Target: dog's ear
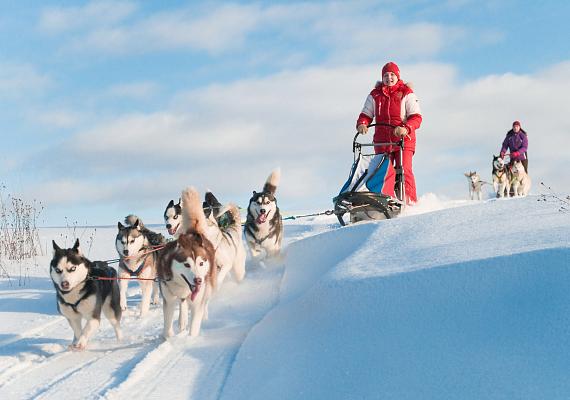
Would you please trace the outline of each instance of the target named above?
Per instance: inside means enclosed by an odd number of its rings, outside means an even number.
[[[77,238],[72,249],[73,251],[79,255],[81,255],[80,244],[79,239]]]
[[[61,248],[56,244],[55,240],[52,240],[52,244],[54,252],[55,254],[55,251],[61,250]]]
[[[179,205],[179,207],[181,203],[181,199],[180,197],[177,205]]]
[[[137,219],[133,225],[132,227],[135,228],[140,231],[141,229],[139,225],[139,219]]]
[[[123,224],[119,221],[118,224],[118,228],[119,230],[123,230],[125,228]]]
[[[167,208],[170,208],[174,206],[174,201],[172,200],[171,199],[167,206]]]
[[[254,189],[253,194],[254,197],[257,193]]]

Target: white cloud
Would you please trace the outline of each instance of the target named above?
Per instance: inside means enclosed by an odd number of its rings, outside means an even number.
[[[111,3],[96,3],[81,8],[77,7],[52,9],[43,13],[39,26],[51,32],[63,32],[67,29],[76,29],[80,31],[63,46],[78,51],[95,51],[109,53],[142,53],[178,49],[191,49],[217,55],[234,52],[245,48],[253,60],[263,58],[257,53],[274,52],[282,46],[291,45],[295,48],[317,48],[326,52],[330,61],[347,63],[386,58],[418,58],[437,54],[445,47],[457,41],[463,34],[462,28],[422,22],[416,23],[396,19],[392,14],[377,12],[378,5],[373,3],[353,3],[334,2],[330,3],[292,3],[284,5],[271,5],[223,4],[206,7],[186,6],[148,15],[141,14],[136,18],[125,18],[133,14],[133,7],[129,2],[113,8]],[[255,45],[260,38],[271,40],[272,45]],[[102,18],[107,11],[113,18]]]
[[[0,99],[3,97],[24,97],[30,94],[39,93],[52,86],[52,80],[46,75],[38,71],[33,65],[26,63],[4,62],[0,62]]]
[[[91,27],[87,26],[83,33],[74,37],[68,47],[75,50],[86,51],[92,50],[113,53],[145,53],[159,50],[182,49],[189,49],[201,50],[215,54],[225,51],[238,49],[243,43],[247,34],[254,29],[260,18],[258,7],[254,6],[225,4],[206,10],[186,7],[158,13],[143,17],[134,21],[117,21],[113,21]]]
[[[100,27],[101,26],[111,26],[124,20],[130,16],[135,12],[137,7],[133,2],[119,1],[92,1],[83,6],[61,7],[49,7],[44,9],[40,15],[39,26],[40,30],[53,34],[57,34],[69,31],[81,30]]]
[[[71,128],[76,126],[84,120],[83,115],[74,111],[62,109],[55,109],[57,110],[43,111],[45,110],[40,111],[36,110],[32,113],[30,113],[29,118],[32,119],[45,126],[48,126],[56,128]]]
[[[111,97],[127,98],[137,100],[144,100],[148,99],[152,97],[157,93],[159,89],[159,85],[153,82],[137,82],[133,83],[130,83],[115,85],[109,88],[105,91],[105,95]]]

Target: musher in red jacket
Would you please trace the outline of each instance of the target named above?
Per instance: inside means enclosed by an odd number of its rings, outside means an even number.
[[[416,130],[421,126],[422,118],[418,100],[412,89],[400,79],[400,70],[394,62],[388,62],[382,69],[382,82],[378,82],[367,98],[361,113],[357,120],[357,131],[361,134],[367,134],[368,126],[375,118],[375,123],[388,124],[394,126],[376,125],[373,141],[378,143],[395,142],[404,137],[403,165],[405,177],[406,203],[411,204],[417,202],[415,182],[412,167],[412,159],[415,152],[416,142]],[[398,163],[400,147],[376,146],[375,150],[376,154],[388,152],[393,163]],[[390,169],[385,179],[385,189],[384,194],[394,197],[395,175],[395,169]]]

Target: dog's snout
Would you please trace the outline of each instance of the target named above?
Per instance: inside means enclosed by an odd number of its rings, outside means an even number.
[[[263,207],[260,211],[261,214],[265,214],[266,212],[266,211]]]
[[[129,254],[129,253],[128,249],[124,249],[126,250],[123,250],[123,254],[126,256],[130,255]]]
[[[63,281],[61,284],[61,288],[65,290],[69,289],[70,284],[69,281]]]
[[[169,229],[173,228],[172,227],[172,225],[170,224],[166,224],[166,228]]]

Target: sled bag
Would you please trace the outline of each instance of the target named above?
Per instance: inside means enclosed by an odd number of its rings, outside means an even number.
[[[340,194],[347,192],[370,192],[380,194],[385,194],[384,188],[386,176],[390,170],[394,173],[392,164],[387,154],[381,153],[382,154],[366,155],[359,154],[352,167],[348,179],[341,189]]]

